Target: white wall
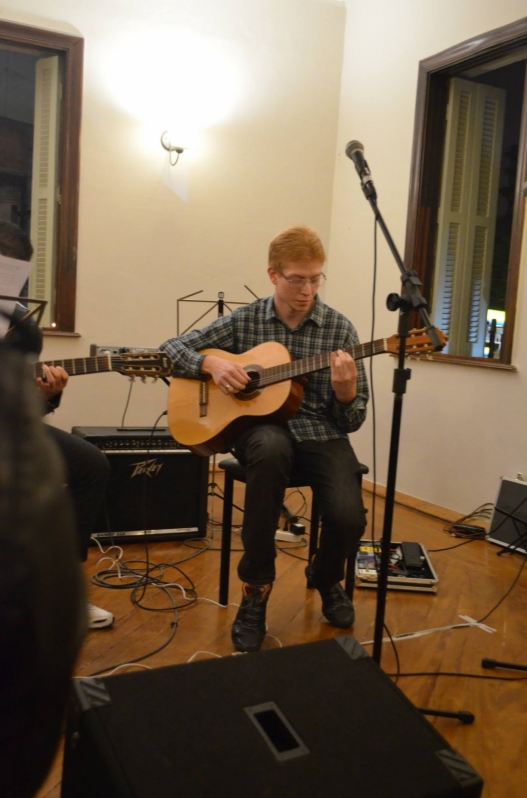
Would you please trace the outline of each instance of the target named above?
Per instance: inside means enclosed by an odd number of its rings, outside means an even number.
[[[350,1],[348,7],[330,250],[331,270],[327,288],[327,300],[346,313],[356,322],[362,340],[370,339],[373,248],[373,213],[362,192],[353,164],[343,154],[347,142],[353,139],[362,141],[379,197],[379,207],[402,256],[404,245],[418,62],[464,40],[525,17],[527,10],[524,0],[400,0],[372,0],[368,4]],[[513,358],[518,373],[490,371],[475,367],[409,362],[412,373],[404,403],[397,486],[400,491],[461,512],[469,512],[482,503],[495,501],[501,476],[527,475],[527,291],[524,247]],[[385,485],[393,403],[392,380],[396,361],[383,355],[374,360],[378,439],[378,481]],[[386,294],[400,289],[399,272],[380,232],[376,338],[396,333],[397,317],[385,309]],[[353,440],[361,459],[371,464],[372,416]]]
[[[16,0],[0,11],[0,17],[84,36],[85,58],[82,133],[77,319],[78,339],[46,339],[45,359],[85,356],[91,343],[154,347],[176,332],[176,298],[203,289],[202,299],[215,300],[220,290],[228,301],[251,301],[245,283],[259,296],[271,293],[265,270],[267,242],[281,229],[302,221],[312,225],[328,240],[343,50],[345,6],[335,0],[136,0]],[[71,378],[60,409],[51,421],[61,427],[121,424],[129,382],[117,374]],[[126,423],[150,425],[166,407],[166,386],[135,384]],[[172,170],[159,136],[167,127],[186,125],[193,117],[198,119],[198,137]],[[210,306],[189,304],[182,306],[182,326],[186,326]]]
[[[418,61],[473,36],[526,16],[525,0],[371,0],[367,4],[349,0],[345,4],[333,0],[165,0],[148,4],[141,0],[14,0],[0,11],[0,17],[82,35],[85,39],[85,81],[83,109],[77,330],[82,338],[47,340],[45,358],[84,356],[91,343],[154,346],[176,331],[176,298],[203,289],[202,298],[215,300],[220,290],[232,301],[249,299],[244,283],[261,296],[269,292],[265,269],[267,243],[278,230],[300,221],[313,225],[330,244],[326,299],[353,319],[363,340],[369,340],[373,215],[361,192],[354,167],[343,152],[350,139],[363,141],[378,191],[380,208],[401,253],[404,241]],[[400,491],[463,512],[495,499],[500,475],[527,474],[527,422],[525,373],[527,365],[527,285],[521,274],[513,374],[456,366],[414,362],[405,400],[397,487]],[[72,379],[53,422],[67,429],[74,425],[119,425],[129,388],[126,379],[112,374]],[[393,397],[391,390],[394,360],[382,355],[374,360],[377,407],[379,482],[385,482]],[[399,274],[384,243],[380,239],[376,338],[396,332],[396,317],[384,310],[385,295],[399,288]],[[158,141],[164,128],[186,122],[193,113],[201,114],[201,134],[173,171]],[[135,385],[126,423],[150,425],[166,406],[165,385]],[[371,417],[353,440],[360,457],[371,465]],[[182,305],[183,327],[208,306]],[[189,111],[186,92],[204,102]],[[189,40],[193,48],[182,64],[180,56]],[[183,107],[186,119],[172,118]]]

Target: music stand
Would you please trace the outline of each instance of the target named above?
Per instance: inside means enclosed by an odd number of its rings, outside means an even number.
[[[19,323],[35,316],[35,324],[39,327],[45,308],[48,303],[46,299],[33,299],[27,296],[23,297],[15,296],[7,296],[4,294],[0,294],[0,300],[5,300],[8,302],[18,302],[22,305],[24,305],[28,302],[33,302],[37,307],[32,310],[28,310],[26,314],[19,319]],[[0,309],[5,316],[8,316],[1,307]],[[10,331],[8,329],[6,335],[8,335]],[[9,318],[11,314],[7,317]]]
[[[218,309],[217,318],[222,318],[226,307],[230,313],[232,310],[231,305],[235,305],[239,306],[247,304],[247,302],[230,301],[225,300],[224,296],[224,292],[218,292],[218,300],[197,300],[192,298],[204,292],[200,290],[177,299],[177,336],[182,335],[190,330],[216,308]],[[189,302],[202,304],[205,303],[211,306],[180,333],[180,302]],[[208,496],[211,496],[223,499],[222,495],[215,491],[220,486],[215,482],[216,470],[216,456],[214,453],[213,458],[212,480],[208,485]],[[255,299],[260,299],[247,285],[243,286],[252,294]]]
[[[32,310],[27,309],[27,313],[20,318],[17,323],[19,324],[24,322],[30,318],[35,317],[35,324],[38,328],[40,324],[44,310],[47,304],[47,300],[42,300],[34,298],[6,295],[0,295],[0,301],[4,307],[0,306],[0,313],[5,317],[9,319],[11,318],[14,308],[14,306],[10,313],[6,312],[6,308],[3,302],[12,302],[14,304],[19,303],[23,305],[27,303],[33,303],[37,306]],[[5,338],[11,331],[15,328],[8,328]]]
[[[244,305],[248,302],[239,302],[231,301],[227,302],[224,298],[224,292],[218,292],[218,300],[196,300],[190,298],[203,293],[203,289],[182,297],[177,300],[177,336],[182,335],[190,330],[217,307],[218,309],[218,318],[224,316],[224,310],[226,306],[229,311],[233,311],[230,305]],[[180,332],[180,302],[208,303],[211,306],[199,317],[194,321],[184,330]],[[260,299],[247,285],[243,286],[253,295],[255,299]]]

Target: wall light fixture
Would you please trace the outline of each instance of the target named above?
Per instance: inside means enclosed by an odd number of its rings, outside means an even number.
[[[176,165],[182,152],[183,152],[185,148],[178,145],[175,145],[172,141],[172,137],[170,131],[165,131],[161,137],[161,143],[164,149],[166,149],[169,153],[170,164],[174,166]]]

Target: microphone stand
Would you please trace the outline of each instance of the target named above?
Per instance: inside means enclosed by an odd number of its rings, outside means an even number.
[[[385,506],[385,512],[381,545],[381,558],[378,578],[377,603],[374,636],[373,658],[380,666],[389,566],[391,537],[395,496],[395,490],[403,399],[408,381],[411,376],[411,370],[405,367],[406,342],[409,330],[409,317],[412,310],[419,311],[426,331],[436,351],[442,350],[443,345],[429,318],[426,308],[426,302],[419,289],[421,282],[416,272],[405,267],[377,205],[377,195],[366,164],[366,168],[359,171],[362,190],[371,207],[401,273],[401,294],[391,293],[387,299],[387,307],[392,311],[399,310],[398,328],[399,340],[398,364],[394,372],[393,390],[394,398]]]
[[[387,298],[387,308],[392,311],[399,310],[398,331],[400,340],[399,345],[398,364],[394,371],[393,391],[394,398],[383,530],[381,544],[381,559],[378,579],[376,616],[374,634],[373,658],[380,668],[387,591],[391,538],[395,497],[395,490],[403,399],[407,383],[411,376],[411,370],[405,367],[406,341],[409,330],[409,317],[412,310],[418,310],[435,351],[440,351],[444,345],[431,322],[426,309],[426,302],[419,289],[421,282],[416,272],[405,267],[377,205],[377,195],[366,163],[364,162],[365,170],[356,165],[360,177],[362,190],[372,209],[401,273],[401,294],[391,293]],[[454,718],[465,724],[474,722],[474,714],[464,711],[456,712],[419,708],[423,714]]]

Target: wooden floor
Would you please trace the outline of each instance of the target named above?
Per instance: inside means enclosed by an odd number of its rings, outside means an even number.
[[[483,798],[523,798],[527,793],[527,684],[522,681],[493,681],[465,676],[443,677],[431,676],[399,677],[398,686],[416,706],[474,712],[476,719],[473,725],[461,725],[456,719],[429,719],[450,744],[460,752],[484,779]],[[522,554],[497,555],[499,548],[482,540],[458,548],[429,554],[439,580],[437,595],[389,590],[385,621],[392,636],[461,623],[460,614],[480,620],[508,590],[523,564]],[[448,672],[481,675],[522,676],[519,672],[482,670],[481,657],[527,664],[527,567],[508,596],[485,622],[496,631],[491,634],[477,627],[452,629],[396,642],[401,672]],[[135,658],[160,646],[169,636],[173,614],[152,612],[132,606],[129,590],[112,590],[91,586],[89,595],[95,603],[113,611],[117,619],[113,628],[89,633],[80,655],[77,672],[81,677]],[[280,552],[277,559],[278,575],[267,613],[268,633],[262,648],[284,646],[329,638],[343,633],[329,626],[321,616],[319,594],[305,589],[304,562]],[[152,668],[186,662],[194,655],[200,658],[233,653],[229,630],[237,607],[222,608],[202,599],[180,611],[177,632],[168,646],[142,663]],[[443,531],[443,522],[415,510],[396,505],[392,539],[419,542],[430,551],[459,543]],[[208,550],[180,566],[194,583],[200,598],[218,601],[219,551]],[[355,588],[356,621],[352,634],[371,652],[376,608],[375,590]],[[160,563],[178,562],[196,552],[182,543],[167,542],[150,546],[150,561]],[[37,797],[60,797],[61,750]],[[383,643],[381,668],[388,674],[395,673],[397,663],[390,643]],[[169,599],[160,591],[151,589],[144,600],[150,606],[169,607]],[[232,556],[230,601],[239,602],[239,584],[235,574],[239,553]],[[88,577],[109,563],[98,564],[100,554],[92,548],[86,567]],[[145,559],[142,545],[124,546],[124,560]],[[209,498],[209,517],[218,520],[221,514],[221,499]],[[376,499],[376,530],[382,531],[383,499]],[[166,569],[164,581],[186,582],[176,571]],[[215,525],[210,547],[219,546],[220,528]],[[287,502],[295,513],[300,500],[297,493]],[[172,590],[178,604],[183,603],[180,591]],[[365,501],[371,514],[371,495],[365,492]],[[240,546],[235,534],[233,546]],[[306,556],[306,549],[294,552]]]

